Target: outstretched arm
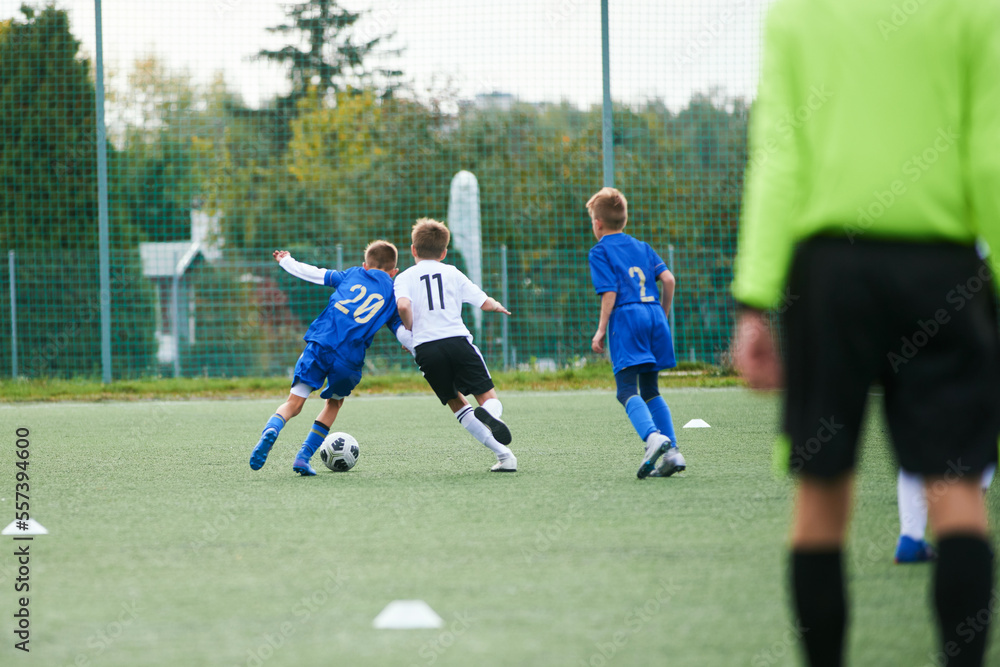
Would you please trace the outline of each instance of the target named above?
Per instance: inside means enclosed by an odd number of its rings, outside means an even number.
[[[327,270],[293,260],[289,252],[281,250],[274,250],[273,256],[284,270],[294,276],[301,279],[315,284],[324,285]]]
[[[495,299],[489,296],[477,285],[461,272],[457,272],[460,277],[460,298],[463,303],[468,303],[474,307],[478,306],[482,311],[491,312],[499,312],[508,315],[512,314],[502,304]]]
[[[508,315],[512,313],[496,300],[491,297],[487,297],[486,301],[484,301],[481,307],[482,310],[488,312],[499,312]]]
[[[610,316],[616,302],[617,297],[617,293],[613,291],[610,291],[601,293],[601,305],[598,328],[592,340],[592,351],[599,353],[603,353],[605,349],[604,342],[606,335],[607,327]]]

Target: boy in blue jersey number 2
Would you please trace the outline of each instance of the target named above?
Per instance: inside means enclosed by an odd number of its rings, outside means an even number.
[[[599,324],[592,341],[592,350],[603,354],[606,344],[609,349],[616,381],[617,395],[636,431],[645,444],[643,461],[637,473],[639,480],[652,476],[668,477],[687,468],[684,458],[678,449],[670,410],[658,390],[658,371],[676,365],[667,317],[672,302],[675,280],[663,261],[648,244],[635,239],[623,232],[627,222],[627,200],[617,189],[605,187],[592,196],[586,205],[592,219],[592,230],[598,242],[589,252],[589,266],[595,291],[601,296]],[[658,282],[662,287],[662,302],[658,294]],[[664,460],[655,465],[662,454]]]
[[[308,461],[325,439],[345,400],[361,379],[365,354],[379,328],[386,325],[407,349],[412,349],[412,335],[403,327],[397,311],[393,290],[393,279],[397,272],[398,249],[389,241],[375,240],[367,246],[363,265],[342,271],[332,271],[297,262],[285,250],[272,253],[284,271],[304,280],[336,289],[326,308],[313,322],[305,334],[306,347],[296,364],[289,397],[269,419],[250,458],[250,467],[257,471],[263,466],[278,435],[288,420],[299,414],[307,397],[328,383],[321,395],[326,401],[296,457],[292,470],[304,476],[316,475]]]

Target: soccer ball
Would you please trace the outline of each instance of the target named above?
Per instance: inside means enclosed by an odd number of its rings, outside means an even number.
[[[354,467],[360,455],[359,445],[354,437],[344,432],[332,432],[325,438],[318,451],[323,462],[330,470],[338,472],[346,472]]]

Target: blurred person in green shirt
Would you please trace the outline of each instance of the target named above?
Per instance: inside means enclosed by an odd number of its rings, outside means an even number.
[[[934,665],[982,665],[990,623],[993,564],[985,506],[979,484],[983,470],[996,462],[1000,420],[1000,350],[993,280],[1000,252],[1000,4],[994,0],[927,1],[922,0],[777,0],[768,14],[761,84],[751,118],[749,166],[732,290],[739,307],[733,360],[753,389],[785,389],[783,431],[776,453],[798,477],[791,540],[791,584],[806,657],[809,665],[843,665],[847,615],[843,548],[850,512],[858,438],[870,387],[877,382],[884,388],[885,413],[901,468],[925,477],[931,526],[939,540],[933,594],[941,637]],[[768,310],[780,313],[784,329],[784,356],[779,359],[768,324]],[[994,249],[988,266],[976,251],[977,239]]]

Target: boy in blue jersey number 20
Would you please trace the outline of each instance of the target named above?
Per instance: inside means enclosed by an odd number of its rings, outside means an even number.
[[[307,397],[328,383],[321,395],[326,401],[296,457],[292,470],[304,476],[316,475],[308,462],[327,435],[344,401],[361,379],[365,354],[379,328],[386,325],[407,349],[412,349],[412,335],[403,327],[397,311],[393,290],[393,279],[397,272],[398,249],[389,241],[375,240],[367,246],[363,265],[342,271],[331,271],[295,261],[286,250],[272,253],[285,271],[305,281],[336,288],[326,308],[313,322],[305,334],[306,347],[296,364],[289,397],[269,419],[250,458],[250,467],[255,471],[263,467],[274,443],[286,422],[299,413]]]
[[[636,431],[645,444],[643,461],[637,473],[639,480],[651,476],[667,477],[686,469],[685,459],[676,447],[676,437],[669,408],[658,390],[658,371],[676,365],[667,317],[672,302],[675,280],[663,261],[648,244],[635,239],[623,232],[627,222],[627,200],[617,189],[605,187],[592,196],[586,205],[592,219],[592,230],[598,242],[589,252],[589,266],[595,291],[601,296],[599,325],[592,341],[592,350],[603,354],[606,344],[609,349],[616,381],[617,395]],[[657,283],[661,285],[662,301],[658,295]],[[655,465],[662,454],[660,465]]]

